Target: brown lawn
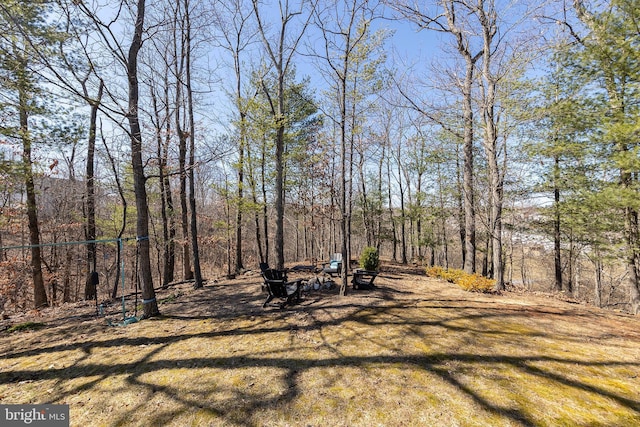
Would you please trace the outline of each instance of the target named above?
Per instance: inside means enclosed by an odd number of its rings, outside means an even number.
[[[300,304],[283,310],[261,307],[260,277],[255,273],[205,286],[194,292],[185,284],[158,293],[162,317],[121,326],[108,326],[105,318],[96,318],[92,304],[68,305],[25,318],[10,319],[12,323],[28,321],[45,323],[41,329],[0,332],[0,403],[69,403],[72,426],[417,426],[617,426],[640,425],[640,331],[638,318],[538,296],[512,294],[492,295],[469,293],[411,270],[387,265],[372,291],[352,291],[340,298],[336,289],[308,292]],[[117,304],[109,311],[112,324],[118,323]]]

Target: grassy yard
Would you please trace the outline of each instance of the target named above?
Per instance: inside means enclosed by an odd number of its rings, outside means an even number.
[[[92,306],[79,305],[64,314],[52,310],[48,316],[28,319],[44,326],[0,332],[0,403],[69,403],[72,426],[416,426],[617,426],[640,425],[640,319],[547,298],[514,294],[486,295],[465,292],[450,284],[395,267],[387,267],[377,280],[378,288],[370,291],[351,291],[347,297],[338,297],[337,290],[309,291],[301,304],[285,309],[261,308],[260,278],[256,273],[209,285],[198,291],[176,287],[160,294],[162,317],[115,328],[90,315]]]

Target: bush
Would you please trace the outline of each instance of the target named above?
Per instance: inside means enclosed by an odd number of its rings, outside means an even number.
[[[442,278],[442,273],[446,270],[442,267],[438,266],[434,266],[430,267],[427,267],[426,272],[427,276],[437,278]]]
[[[478,274],[470,274],[466,273],[462,270],[456,269],[447,269],[437,266],[426,268],[426,273],[429,277],[433,277],[448,281],[457,285],[464,290],[472,292],[491,292],[495,284],[495,280],[484,277]]]
[[[360,257],[359,263],[360,267],[366,270],[374,271],[378,269],[379,265],[379,255],[377,249],[374,247],[365,247]]]

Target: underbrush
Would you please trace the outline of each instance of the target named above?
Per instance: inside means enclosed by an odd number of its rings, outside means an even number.
[[[434,266],[426,268],[426,274],[430,277],[438,278],[455,284],[466,291],[473,292],[481,292],[485,293],[492,292],[495,285],[495,280],[487,278],[476,273],[472,274],[467,273],[459,269],[449,269],[438,266]]]

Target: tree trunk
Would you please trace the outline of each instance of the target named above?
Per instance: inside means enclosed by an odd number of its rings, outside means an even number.
[[[570,233],[569,243],[568,266],[568,279],[565,283],[565,292],[571,295],[573,294],[574,284],[574,277],[575,279],[574,271],[574,267],[576,262],[575,247],[575,242],[573,238],[573,232]]]
[[[342,77],[340,83],[341,98],[340,101],[340,159],[341,163],[340,178],[340,212],[341,252],[343,261],[341,273],[341,279],[340,296],[346,295],[346,288],[348,269],[348,241],[347,234],[348,230],[347,195],[347,147],[346,124],[346,81],[348,56],[345,56],[345,63]]]
[[[255,172],[252,166],[253,163],[251,159],[251,150],[247,149],[247,160],[248,176],[253,206],[259,206],[257,194],[257,186],[255,176]],[[255,228],[256,246],[256,250],[258,254],[259,263],[266,262],[265,259],[263,250],[261,233],[260,228],[259,210],[254,209],[253,219]]]
[[[139,248],[139,263],[144,313],[143,317],[147,318],[159,315],[158,307],[154,291],[150,259],[149,214],[146,187],[146,178],[144,174],[144,165],[142,159],[142,148],[141,131],[138,112],[139,88],[137,70],[138,53],[141,47],[145,12],[145,0],[138,0],[134,34],[128,53],[127,68],[127,75],[129,90],[128,102],[129,106],[127,116],[130,128],[132,167],[137,213],[136,229]]]
[[[104,84],[102,79],[99,84],[98,94],[96,99],[90,103],[90,123],[88,141],[86,167],[86,228],[85,239],[91,243],[87,243],[87,275],[85,285],[85,300],[95,299],[97,297],[95,286],[92,279],[91,273],[96,271],[96,245],[94,241],[96,237],[95,198],[95,177],[94,177],[96,133],[97,129],[97,115],[103,92]]]
[[[159,165],[159,181],[161,197],[161,213],[163,233],[163,275],[162,285],[165,286],[174,281],[175,273],[175,238],[176,234],[174,208],[171,190],[171,181],[167,172],[168,158],[168,150],[171,139],[171,130],[169,90],[168,69],[164,79],[164,101],[165,107],[164,111],[165,117],[165,138],[162,137],[160,126],[160,112],[156,105],[155,98],[152,91],[152,97],[156,114],[156,121],[158,126],[157,133],[157,149]]]
[[[470,274],[475,272],[476,268],[476,238],[475,215],[474,178],[474,160],[473,147],[474,133],[473,129],[472,92],[473,76],[474,64],[469,56],[466,57],[467,65],[463,89],[463,111],[464,133],[464,146],[463,151],[464,155],[463,174],[463,200],[465,224],[465,239],[464,244],[465,250],[464,271]]]
[[[554,240],[554,258],[555,286],[555,290],[559,292],[562,290],[563,286],[562,270],[561,247],[561,226],[560,203],[560,190],[558,186],[559,176],[560,171],[559,164],[559,156],[555,155],[554,159],[554,216],[553,224],[554,232],[553,230]]]
[[[457,179],[456,183],[457,189],[457,218],[458,222],[459,234],[461,253],[461,268],[463,268],[465,264],[466,256],[466,248],[465,244],[466,240],[465,219],[464,198],[462,180],[460,163],[458,155],[456,162]]]
[[[397,231],[395,223],[395,218],[393,210],[393,201],[391,181],[391,166],[390,155],[388,160],[387,158],[387,181],[388,189],[387,193],[388,203],[389,220],[392,231],[392,242],[393,246],[392,255],[392,260],[397,262],[398,240]],[[389,143],[388,137],[386,143]]]
[[[238,274],[244,269],[243,262],[242,228],[244,204],[244,156],[245,152],[246,126],[246,115],[242,112],[240,115],[240,136],[238,160],[237,171],[238,180],[237,189],[237,200],[236,223],[236,240],[235,244],[236,260],[235,270]],[[238,90],[240,92],[240,83],[238,83]],[[241,94],[238,92],[238,97]]]
[[[32,277],[34,294],[34,307],[37,309],[48,306],[47,296],[44,284],[42,269],[42,260],[36,197],[32,161],[32,143],[29,131],[28,120],[29,99],[26,90],[27,84],[23,77],[19,77],[18,91],[19,101],[19,111],[20,131],[23,147],[22,159],[23,165],[23,171],[27,200],[27,207],[28,225],[30,240]],[[27,68],[26,59],[20,58],[19,65],[21,68],[21,76],[25,75]]]
[[[190,246],[189,223],[187,187],[187,172],[186,168],[187,146],[187,139],[181,128],[178,128],[179,144],[179,157],[180,179],[180,195],[181,217],[182,243],[183,265],[183,280],[193,280],[193,270],[191,265]],[[176,115],[178,115],[179,108],[176,108]]]
[[[263,224],[264,244],[264,262],[268,264],[270,257],[270,252],[269,233],[267,196],[266,179],[266,148],[264,143],[262,144],[261,163],[261,190],[263,203],[262,206],[262,220]]]
[[[452,0],[445,0],[444,5],[444,11],[448,24],[448,31],[455,37],[458,51],[464,60],[465,64],[465,76],[461,87],[462,97],[463,123],[463,154],[464,158],[463,169],[463,185],[464,225],[464,271],[468,273],[474,273],[476,269],[476,234],[474,180],[474,155],[473,151],[474,135],[474,118],[472,106],[473,98],[474,71],[477,61],[483,56],[484,48],[474,55],[470,51],[469,34],[459,27],[457,6],[466,7],[471,13],[477,6],[471,6],[463,2],[459,3]]]
[[[416,208],[415,212],[416,216],[416,234],[417,256],[418,260],[423,260],[423,251],[422,210],[422,171],[418,171],[416,178],[416,200],[415,204]]]
[[[447,231],[446,227],[447,221],[445,215],[445,207],[443,189],[444,179],[442,175],[441,166],[439,162],[437,166],[438,176],[438,190],[440,214],[439,215],[441,219],[441,236],[443,247],[443,254],[444,262],[440,264],[447,268],[448,268],[448,242]]]
[[[602,306],[602,260],[600,255],[600,251],[596,249],[594,256],[595,256],[594,265],[595,275],[594,298],[594,305],[599,308],[603,307]]]
[[[66,263],[64,268],[63,281],[63,295],[62,302],[65,303],[71,302],[71,267],[73,264],[73,258],[74,254],[72,250],[68,250],[66,254]]]
[[[376,216],[375,239],[375,246],[378,250],[378,254],[380,252],[382,240],[383,214],[384,199],[383,192],[383,175],[384,165],[387,154],[386,150],[387,144],[383,142],[382,147],[382,151],[378,165],[378,185],[376,199]]]
[[[192,257],[194,273],[194,288],[199,288],[203,287],[203,281],[200,262],[198,235],[197,207],[196,202],[195,191],[195,122],[193,108],[193,97],[191,71],[191,20],[190,0],[184,0],[186,25],[185,32],[186,78],[187,103],[189,126],[189,166],[188,170],[189,188],[190,220],[191,242]]]
[[[280,71],[279,74],[278,95],[279,101],[279,107],[276,120],[277,124],[276,135],[276,150],[275,154],[276,168],[275,203],[276,216],[275,231],[274,247],[276,259],[276,269],[280,270],[284,269],[285,260],[284,259],[284,133],[285,129],[284,120],[284,77]]]
[[[190,221],[191,238],[192,260],[194,272],[194,288],[199,288],[203,287],[203,280],[200,261],[198,234],[197,207],[195,193],[195,146],[193,136],[191,136],[190,149],[189,172],[189,199],[191,216]]]
[[[398,154],[397,158],[398,166],[398,175],[399,179],[398,183],[400,204],[400,236],[401,264],[408,264],[407,253],[406,230],[406,217],[404,189],[402,177],[401,152],[401,148],[398,144]]]
[[[374,244],[373,220],[372,216],[373,212],[369,208],[370,204],[369,201],[369,196],[365,180],[364,167],[364,157],[362,154],[358,163],[358,172],[360,180],[360,186],[362,207],[361,208],[363,229],[365,236],[366,246],[373,246]]]
[[[491,244],[492,240],[491,235],[491,230],[489,227],[488,230],[489,234],[484,242],[484,247],[482,251],[483,256],[481,263],[481,274],[486,277],[489,277],[490,272],[488,266],[489,260],[491,256]],[[486,221],[490,224],[490,220]]]
[[[156,125],[156,149],[158,161],[158,182],[160,189],[161,212],[163,240],[162,259],[162,286],[165,287],[174,280],[175,252],[175,243],[174,245],[175,234],[172,198],[170,192],[170,181],[167,175],[167,159],[168,155],[167,150],[171,132],[170,121],[168,86],[168,77],[165,73],[164,85],[165,118],[164,139],[162,134],[161,117],[155,93],[155,89],[151,87],[151,96]]]
[[[174,32],[174,49],[176,53],[176,58],[174,69],[176,80],[175,87],[175,119],[176,133],[178,137],[178,157],[180,174],[179,185],[179,193],[181,212],[181,224],[182,240],[183,280],[193,280],[193,273],[190,254],[191,250],[189,230],[189,220],[187,186],[188,175],[187,170],[187,136],[183,129],[181,112],[184,107],[182,90],[183,84],[183,72],[185,61],[185,52],[184,39],[179,32],[178,17],[181,16],[181,8],[182,2],[177,2],[176,20]],[[178,45],[178,37],[181,41]]]
[[[495,47],[493,43],[497,28],[497,14],[491,1],[485,10],[485,3],[481,2],[478,11],[478,17],[482,26],[483,40],[483,66],[482,70],[483,90],[484,97],[482,107],[484,128],[485,126],[484,141],[485,154],[487,158],[490,189],[490,208],[489,229],[492,269],[490,276],[496,281],[494,289],[500,291],[505,290],[502,239],[503,173],[500,169],[498,159],[498,139],[497,118],[495,112],[496,106],[497,78],[492,74],[491,66]],[[505,150],[505,163],[506,161],[506,148]]]
[[[631,310],[634,315],[640,314],[640,285],[639,281],[640,251],[640,229],[638,219],[638,212],[630,207],[626,207],[627,242],[629,249],[628,264],[629,278],[630,300]],[[632,179],[629,175],[628,180]]]

